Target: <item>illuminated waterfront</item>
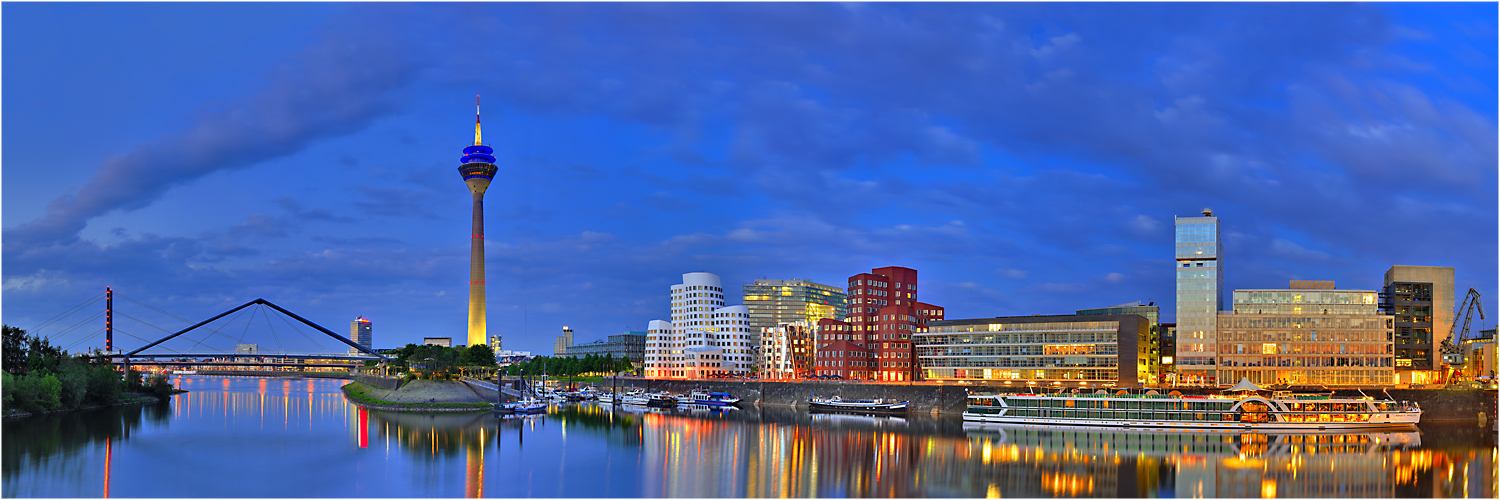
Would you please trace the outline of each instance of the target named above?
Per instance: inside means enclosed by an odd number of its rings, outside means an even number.
[[[344,381],[190,377],[179,380],[189,392],[164,405],[93,410],[4,421],[3,494],[8,497],[804,497],[1496,497],[1496,462],[1493,435],[1469,426],[1422,425],[1420,431],[1305,435],[1082,431],[966,425],[955,418],[823,415],[785,409],[723,411],[618,409],[593,404],[557,409],[545,416],[501,419],[488,413],[427,415],[366,411],[345,402],[338,389]]]

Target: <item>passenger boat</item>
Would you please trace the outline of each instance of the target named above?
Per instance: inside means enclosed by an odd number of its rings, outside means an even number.
[[[1274,391],[1270,397],[1259,396],[1247,380],[1232,389],[1242,392],[1238,395],[1186,396],[1178,394],[1132,394],[1122,390],[1112,395],[1102,390],[1090,394],[1032,394],[970,395],[962,420],[974,422],[1060,426],[1212,429],[1317,430],[1395,427],[1411,427],[1419,422],[1423,410],[1414,402],[1375,399],[1371,397],[1336,397],[1329,394],[1293,394],[1288,391]]]
[[[819,398],[814,395],[807,401],[811,410],[839,411],[867,413],[880,412],[887,413],[906,412],[909,401],[898,401],[879,399],[857,399],[845,400],[838,396],[826,399]]]
[[[710,392],[699,390],[694,390],[688,394],[677,397],[679,404],[686,405],[730,406],[736,405],[742,400],[727,393],[714,392]]]
[[[176,370],[171,373],[174,375],[197,375],[197,372],[193,370]]]
[[[637,390],[632,390],[620,396],[619,397],[617,402],[621,404],[632,405],[647,405],[649,398],[644,390],[636,389]]]

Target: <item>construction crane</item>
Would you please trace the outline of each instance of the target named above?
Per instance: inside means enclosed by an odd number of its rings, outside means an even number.
[[[1480,299],[1481,295],[1477,290],[1470,288],[1465,298],[1455,313],[1454,321],[1450,329],[1451,335],[1443,341],[1440,347],[1445,363],[1451,366],[1459,366],[1465,363],[1464,343],[1469,339],[1469,331],[1473,313],[1477,310],[1482,321],[1484,316]],[[1450,381],[1452,375],[1455,370],[1450,370]]]

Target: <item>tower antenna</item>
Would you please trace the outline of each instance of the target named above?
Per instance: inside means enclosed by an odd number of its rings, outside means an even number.
[[[479,103],[479,95],[476,95],[476,117],[475,134],[474,145],[477,146],[482,145],[481,138],[480,110]]]

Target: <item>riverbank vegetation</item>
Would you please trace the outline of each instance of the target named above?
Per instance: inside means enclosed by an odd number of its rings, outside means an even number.
[[[433,410],[438,411],[471,410],[477,411],[484,410],[489,410],[494,407],[492,403],[483,402],[463,403],[409,403],[386,401],[371,394],[371,386],[358,382],[352,382],[342,386],[342,390],[346,397],[357,404],[375,407],[413,411]]]
[[[75,355],[50,343],[48,339],[33,337],[22,329],[5,325],[3,329],[3,352],[0,388],[4,392],[0,407],[6,416],[115,405],[139,401],[148,396],[164,400],[176,391],[163,374],[144,381],[141,373],[133,370],[123,376],[109,358],[97,351]]]
[[[468,368],[488,368],[492,370],[496,365],[493,350],[487,345],[481,344],[465,347],[446,347],[434,345],[409,344],[391,353],[392,357],[391,367],[404,375],[407,381],[416,379],[429,380],[458,380]],[[373,365],[374,361],[366,364]]]

